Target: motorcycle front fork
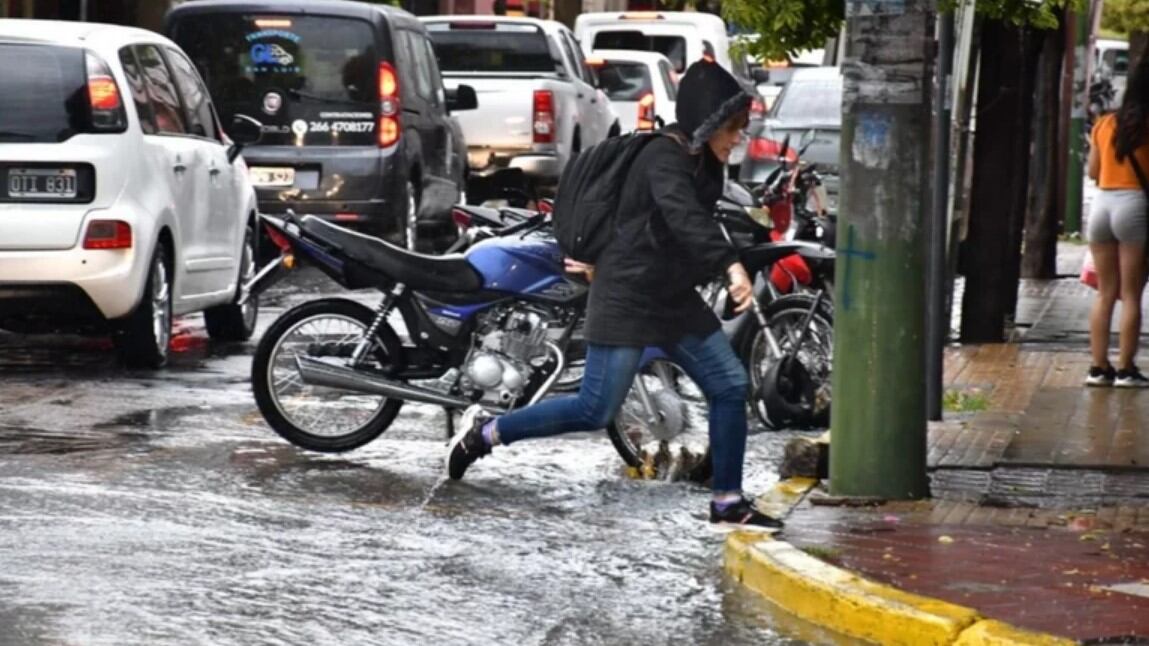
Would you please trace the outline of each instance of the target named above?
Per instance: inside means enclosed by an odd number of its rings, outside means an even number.
[[[807,337],[812,318],[824,299],[826,293],[822,290],[818,290],[815,295],[814,301],[803,318],[797,337],[794,337],[792,329],[787,328],[786,333],[790,342],[789,351],[783,352],[777,338],[768,324],[769,323],[757,298],[752,298],[752,311],[767,341],[769,351],[772,359],[793,358]],[[773,299],[779,298],[779,294],[773,284],[768,282],[767,286]]]

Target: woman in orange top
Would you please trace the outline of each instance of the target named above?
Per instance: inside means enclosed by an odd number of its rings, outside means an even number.
[[[1086,379],[1086,385],[1143,388],[1149,386],[1149,379],[1142,375],[1134,363],[1140,335],[1142,294],[1145,283],[1147,228],[1149,221],[1149,203],[1131,162],[1134,156],[1144,172],[1149,174],[1149,57],[1144,57],[1129,78],[1122,105],[1116,113],[1103,116],[1093,128],[1088,175],[1097,182],[1100,190],[1092,205],[1087,233],[1098,278],[1098,293],[1091,315],[1090,327],[1092,366]],[[1118,369],[1114,369],[1108,358],[1111,322],[1115,304],[1119,297],[1122,303]]]

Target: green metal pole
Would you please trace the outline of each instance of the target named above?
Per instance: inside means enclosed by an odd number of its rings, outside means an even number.
[[[1084,151],[1085,124],[1088,101],[1088,88],[1086,74],[1088,63],[1087,45],[1091,23],[1087,14],[1075,14],[1075,37],[1073,85],[1070,119],[1068,133],[1068,156],[1066,176],[1065,234],[1081,234],[1082,225],[1082,210],[1084,171],[1085,166]]]
[[[847,50],[843,67],[842,184],[838,246],[833,387],[834,405],[831,434],[830,485],[834,495],[911,499],[927,496],[926,443],[925,313],[926,309],[926,225],[931,203],[929,165],[931,68],[935,17],[927,0],[847,0]]]

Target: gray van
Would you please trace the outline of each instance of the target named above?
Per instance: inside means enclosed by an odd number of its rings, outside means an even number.
[[[410,248],[428,248],[432,237],[451,232],[450,208],[465,187],[466,146],[449,113],[478,107],[471,87],[444,90],[431,43],[416,17],[397,8],[342,0],[201,0],[181,5],[168,13],[165,31],[191,58],[208,86],[225,125],[237,114],[255,115],[264,125],[261,141],[243,150],[263,213],[278,214],[290,209],[323,217]]]

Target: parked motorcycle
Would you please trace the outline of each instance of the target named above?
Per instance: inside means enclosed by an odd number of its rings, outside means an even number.
[[[349,451],[373,441],[392,424],[405,401],[432,404],[454,412],[476,403],[497,414],[537,402],[551,392],[567,365],[566,351],[585,308],[587,285],[563,273],[563,257],[547,228],[546,214],[537,214],[458,254],[436,257],[414,253],[312,216],[289,215],[283,219],[260,217],[281,255],[247,286],[246,293],[259,293],[300,262],[310,264],[347,289],[376,289],[383,295],[375,310],[350,300],[334,297],[305,303],[285,312],[266,331],[254,353],[252,383],[257,405],[270,426],[287,441],[306,449],[327,452]],[[620,415],[607,427],[608,437],[628,465],[653,475],[703,480],[711,473],[705,403],[698,386],[659,350],[649,350]],[[406,338],[391,323],[393,311],[401,315]]]

